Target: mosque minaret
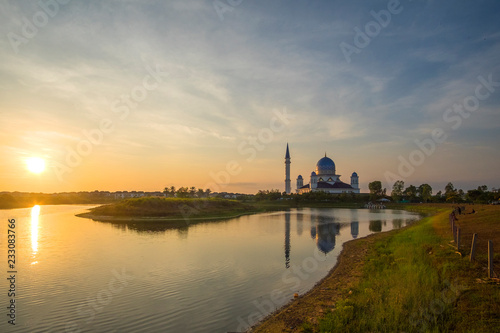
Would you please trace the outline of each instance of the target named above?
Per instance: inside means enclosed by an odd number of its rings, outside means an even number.
[[[285,190],[286,194],[290,194],[291,192],[291,188],[290,169],[290,163],[291,165],[289,150],[288,143],[287,145],[285,159]]]

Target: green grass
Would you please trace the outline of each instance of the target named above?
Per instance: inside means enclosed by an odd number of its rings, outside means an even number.
[[[388,241],[377,243],[364,268],[362,281],[349,297],[337,304],[335,310],[320,323],[320,332],[331,332],[335,331],[350,332],[367,332],[372,331],[383,332],[416,331],[420,325],[418,321],[434,299],[439,298],[438,291],[444,288],[438,273],[432,266],[427,252],[440,241],[433,234],[432,227],[428,218],[414,228],[408,229],[392,237]],[[439,320],[439,316],[431,316],[428,321],[434,323]]]
[[[395,232],[385,239],[376,243],[372,249],[364,266],[361,282],[325,316],[320,321],[314,332],[445,332],[453,330],[467,332],[498,332],[500,321],[500,289],[496,286],[475,283],[475,279],[485,273],[475,265],[468,262],[467,258],[459,256],[436,231],[435,224],[444,225],[448,223],[448,211],[444,211],[433,217],[427,217],[414,226]]]
[[[429,216],[444,211],[450,211],[454,205],[441,203],[433,204],[420,204],[398,203],[389,203],[385,206],[389,209],[399,209],[414,212],[420,213],[420,214]]]

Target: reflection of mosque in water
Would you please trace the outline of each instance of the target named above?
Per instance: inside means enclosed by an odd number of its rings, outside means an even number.
[[[334,221],[334,217],[324,217],[320,216],[315,218],[314,222],[311,214],[311,229],[310,233],[312,239],[316,240],[316,244],[318,249],[325,254],[329,253],[335,248],[336,242],[336,235],[340,235],[340,229],[346,225]],[[284,215],[285,219],[285,238],[284,242],[285,260],[285,267],[290,268],[290,259],[291,243],[290,239],[291,229],[291,213],[286,211]],[[359,232],[359,221],[354,221],[350,223],[352,239],[357,239]],[[302,234],[303,222],[303,215],[296,212],[297,232],[299,236]]]
[[[340,224],[338,223],[326,222],[328,223],[320,223],[315,226],[311,226],[311,238],[315,239],[318,249],[322,252],[326,254],[333,250],[335,247],[336,239],[336,235],[340,234]]]
[[[350,223],[351,231],[352,238],[355,239],[358,237],[359,231],[358,210],[351,210],[351,218],[352,222]]]
[[[354,221],[350,223],[351,231],[352,238],[355,239],[358,237],[359,231],[359,223],[358,221]]]
[[[340,234],[340,230],[348,225],[347,223],[343,223],[335,222],[335,218],[330,216],[319,216],[313,214],[309,215],[311,219],[310,223],[311,223],[310,235],[313,240],[315,240],[318,250],[325,254],[327,254],[335,248],[336,242],[336,236]],[[290,265],[291,243],[290,239],[291,229],[291,212],[285,212],[285,238],[284,242],[285,260],[285,267],[289,269]],[[359,236],[359,223],[357,215],[357,211],[353,210],[351,218],[351,222],[349,223],[351,236],[354,240]],[[305,215],[299,212],[295,214],[297,221],[297,235],[302,235],[303,219]]]
[[[330,252],[335,248],[336,242],[336,236],[340,234],[340,230],[348,224],[343,223],[335,222],[333,217],[321,217],[315,221],[315,223],[311,220],[311,238],[315,239],[317,247],[320,251],[326,254]],[[355,239],[358,237],[359,231],[359,221],[354,221],[350,222],[351,234],[352,238]]]
[[[285,245],[284,243],[285,251],[285,264],[286,268],[290,268],[289,262],[290,264],[290,213],[286,211],[285,216]]]

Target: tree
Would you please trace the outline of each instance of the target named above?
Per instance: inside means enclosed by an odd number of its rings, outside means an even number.
[[[394,184],[392,188],[391,196],[393,200],[393,201],[397,202],[397,201],[401,200],[403,194],[404,186],[404,181],[400,180],[397,180]]]
[[[455,197],[457,194],[457,190],[456,190],[451,182],[449,182],[445,187],[445,195],[447,202],[451,197]]]
[[[279,189],[273,189],[271,190],[259,190],[255,197],[257,201],[265,200],[272,201],[280,199],[282,195]]]
[[[165,187],[164,191],[162,192],[164,193],[166,197],[175,197],[176,191],[174,186],[170,186],[172,187]]]
[[[428,184],[421,184],[418,189],[418,193],[421,198],[423,201],[424,202],[429,202],[432,197],[432,187]]]
[[[261,201],[266,199],[266,195],[270,192],[267,190],[259,190],[257,194],[256,193],[255,197],[257,201]]]
[[[206,189],[205,191],[205,195],[207,198],[210,197],[211,190],[210,189]]]
[[[468,190],[466,194],[465,198],[467,201],[471,201],[477,203],[481,203],[486,204],[492,202],[490,201],[495,201],[495,189],[492,189],[492,191],[488,191],[488,189],[486,185],[482,185],[484,186],[480,186],[475,190]]]
[[[442,195],[442,191],[438,191],[434,197],[433,196],[433,201],[436,202],[440,202],[444,201],[444,196]]]
[[[281,196],[281,191],[278,189],[274,189],[270,191],[269,192],[269,200],[276,200],[280,199],[282,195]]]
[[[182,187],[178,189],[176,193],[177,193],[177,197],[182,198],[188,198],[189,196],[189,189],[186,187]]]
[[[449,202],[458,202],[462,201],[463,195],[463,190],[457,190],[450,181],[445,187],[445,193],[446,201]]]
[[[200,188],[201,189],[198,189],[197,193],[197,197],[200,198],[204,197],[205,196],[205,192],[204,190]]]
[[[190,188],[189,192],[189,196],[192,198],[194,198],[196,193],[196,186],[195,188],[194,186]]]
[[[466,199],[473,202],[478,202],[479,200],[479,199],[483,193],[483,190],[482,192],[478,186],[478,189],[476,190],[468,190],[466,195]]]
[[[374,181],[369,183],[370,196],[370,200],[375,200],[383,194],[382,189],[382,185],[381,181]]]
[[[410,202],[415,201],[415,200],[417,196],[417,189],[414,185],[410,185],[405,189],[403,193],[407,197]]]

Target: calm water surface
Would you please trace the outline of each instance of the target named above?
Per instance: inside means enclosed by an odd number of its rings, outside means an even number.
[[[129,226],[98,222],[73,216],[86,210],[90,206],[49,206],[1,211],[0,250],[2,261],[0,298],[2,311],[0,332],[223,332],[243,330],[292,298],[294,293],[304,294],[333,267],[344,242],[370,234],[402,227],[417,219],[417,215],[401,211],[371,211],[364,209],[304,209],[254,215],[218,222],[189,225],[180,229],[166,229],[159,223],[141,224]],[[13,217],[16,221],[16,326],[8,325],[7,308],[9,304],[7,273],[7,221]]]

